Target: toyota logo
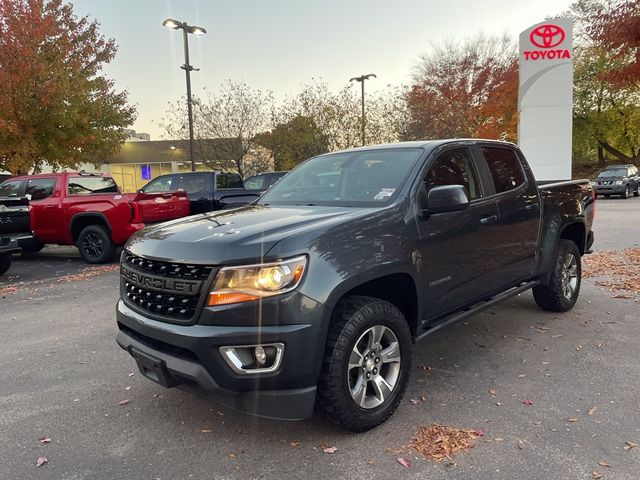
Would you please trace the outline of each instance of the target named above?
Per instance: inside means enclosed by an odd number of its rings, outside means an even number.
[[[532,31],[530,35],[530,41],[539,48],[552,48],[557,46],[563,42],[565,38],[565,32],[560,26],[549,24],[539,26]]]

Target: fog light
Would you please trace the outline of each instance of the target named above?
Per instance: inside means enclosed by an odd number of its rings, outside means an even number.
[[[257,363],[261,366],[265,365],[267,358],[266,352],[262,346],[256,346],[254,350],[254,355]]]

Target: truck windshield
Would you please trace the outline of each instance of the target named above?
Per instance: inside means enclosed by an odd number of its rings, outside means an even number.
[[[314,205],[362,207],[381,206],[388,204],[396,198],[407,177],[423,152],[420,148],[384,149],[369,150],[322,155],[306,161],[284,177],[261,197],[259,205]]]

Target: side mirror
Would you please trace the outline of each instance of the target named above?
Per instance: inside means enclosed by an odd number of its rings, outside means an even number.
[[[469,207],[469,196],[466,188],[461,185],[447,185],[434,187],[430,189],[427,195],[426,204],[421,213],[426,216],[434,214],[449,212],[460,211],[464,210]]]

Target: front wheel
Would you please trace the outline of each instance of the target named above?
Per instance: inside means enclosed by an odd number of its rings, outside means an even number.
[[[86,262],[95,264],[98,263],[105,263],[111,261],[114,257],[116,248],[107,230],[102,225],[91,225],[84,228],[79,234],[77,242],[77,247],[81,256]]]
[[[624,192],[621,196],[622,199],[628,199],[630,195],[630,187],[627,185]]]
[[[9,269],[12,263],[12,258],[11,254],[0,254],[0,275],[6,273]]]
[[[335,309],[329,334],[319,387],[319,401],[323,410],[333,422],[351,431],[360,432],[373,428],[387,420],[397,408],[405,392],[410,372],[412,339],[408,324],[403,314],[393,305],[381,299],[363,296],[349,296],[340,301]]]
[[[547,284],[542,284],[533,288],[533,292],[534,298],[538,306],[544,310],[558,312],[564,312],[570,310],[575,304],[579,294],[581,283],[581,260],[580,253],[576,244],[570,240],[560,240],[557,255]]]
[[[633,193],[634,197],[636,197],[640,196],[640,183],[638,186],[637,184],[635,191]]]

